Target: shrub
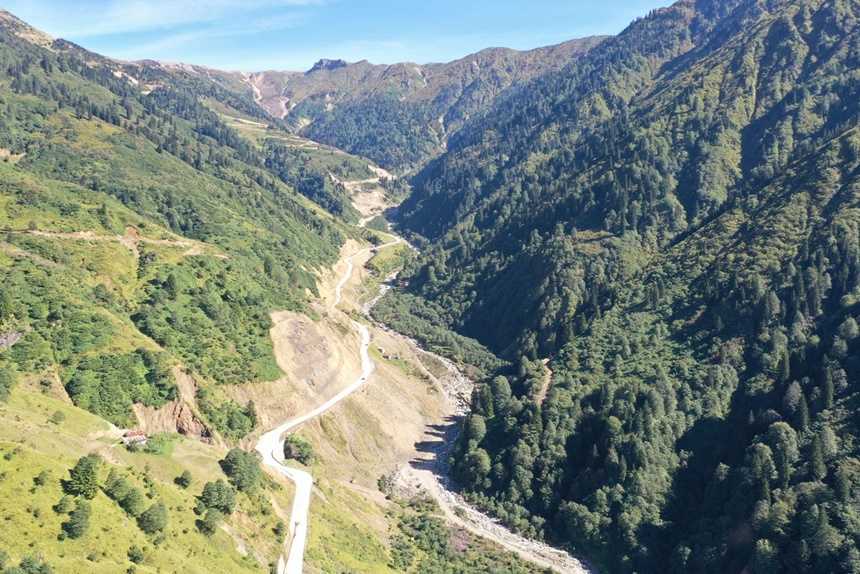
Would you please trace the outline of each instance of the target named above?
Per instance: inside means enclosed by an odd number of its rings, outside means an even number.
[[[217,530],[219,521],[223,519],[223,515],[217,508],[210,508],[206,513],[203,519],[196,522],[197,526],[201,533],[207,536],[213,535]]]
[[[130,561],[136,564],[140,564],[144,559],[144,550],[139,547],[133,544],[128,551],[128,557]]]
[[[284,456],[289,459],[294,459],[305,465],[312,464],[315,458],[313,448],[311,444],[294,434],[290,434],[286,439],[284,445]]]
[[[180,476],[176,477],[174,481],[177,485],[186,490],[191,484],[193,480],[192,475],[187,469],[182,472]]]

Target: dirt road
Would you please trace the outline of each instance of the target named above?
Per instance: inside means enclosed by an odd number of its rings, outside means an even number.
[[[262,455],[264,464],[271,467],[295,483],[296,488],[288,532],[285,543],[289,542],[290,547],[286,562],[281,555],[278,567],[278,574],[302,574],[304,551],[307,538],[308,516],[313,483],[312,475],[300,469],[288,466],[284,462],[284,441],[286,433],[304,422],[321,414],[334,406],[354,392],[365,383],[373,371],[373,364],[369,356],[370,334],[367,327],[355,321],[350,321],[361,337],[359,352],[361,363],[361,374],[350,384],[317,408],[282,424],[261,436],[255,449]],[[347,269],[335,288],[335,299],[330,307],[334,309],[342,300],[342,290],[352,275],[354,268],[353,260],[367,254],[373,248],[367,248],[357,252],[345,260]],[[382,249],[396,245],[402,241],[398,238],[394,241],[375,248]]]
[[[478,536],[492,540],[503,547],[540,566],[571,574],[585,574],[592,572],[581,561],[567,553],[544,544],[515,534],[497,521],[468,504],[457,492],[455,486],[448,477],[447,457],[456,439],[457,428],[453,427],[421,464],[404,464],[394,474],[392,482],[402,489],[428,493],[438,501],[448,521],[470,531]],[[301,574],[308,527],[308,514],[314,478],[307,472],[284,464],[283,446],[285,434],[290,430],[330,409],[353,393],[367,381],[373,371],[373,364],[369,355],[370,333],[365,325],[352,320],[352,325],[361,335],[359,351],[361,362],[361,374],[350,384],[315,409],[282,424],[261,436],[256,448],[263,457],[263,463],[295,482],[296,490],[288,533],[284,544],[289,546],[287,557],[281,556],[277,570],[279,574]],[[364,306],[364,312],[377,327],[403,340],[419,352],[431,356],[446,366],[447,374],[436,379],[447,398],[448,416],[461,417],[468,413],[468,398],[471,393],[472,383],[451,361],[422,349],[416,341],[373,321],[368,312],[389,287],[383,286],[378,296]],[[349,282],[354,270],[354,260],[367,254],[373,248],[365,248],[344,259],[347,268],[335,287],[334,300],[329,306],[332,310],[343,301],[343,288]],[[395,240],[374,249],[385,249],[404,241],[395,235]],[[358,224],[362,228],[372,217],[365,217]]]

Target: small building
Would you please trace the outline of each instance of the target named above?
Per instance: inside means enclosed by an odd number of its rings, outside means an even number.
[[[126,431],[123,435],[122,439],[124,445],[137,444],[142,444],[146,443],[148,439],[148,435],[144,431],[140,430],[133,431]]]

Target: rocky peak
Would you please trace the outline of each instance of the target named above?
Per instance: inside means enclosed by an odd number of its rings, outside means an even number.
[[[317,71],[326,70],[331,70],[339,68],[348,66],[350,63],[342,59],[337,59],[333,60],[327,59],[321,59],[314,64],[314,65],[307,73],[309,74]]]

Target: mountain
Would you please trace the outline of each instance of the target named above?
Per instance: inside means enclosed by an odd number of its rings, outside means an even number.
[[[285,122],[303,136],[374,160],[387,169],[410,171],[443,152],[449,138],[457,132],[471,116],[481,112],[498,96],[512,86],[583,57],[605,38],[593,37],[523,52],[501,48],[491,48],[449,63],[375,65],[368,62],[349,63],[342,60],[320,60],[307,72],[224,73],[196,66],[188,68],[226,83],[246,82],[252,89],[255,98],[269,113]]]
[[[373,309],[377,318],[465,365],[478,383],[449,462],[465,496],[516,530],[584,554],[606,572],[860,572],[860,471],[856,414],[860,373],[860,6],[850,0],[683,0],[635,21],[618,36],[577,41],[524,53],[494,48],[449,64],[381,66],[322,59],[306,73],[235,74],[187,64],[114,61],[45,35],[0,12],[0,270],[0,484],[10,552],[19,560],[41,544],[62,568],[154,568],[192,571],[205,567],[230,571],[260,568],[233,553],[237,536],[260,556],[277,556],[285,527],[276,512],[290,503],[273,483],[236,495],[240,510],[224,521],[233,538],[217,529],[218,515],[203,507],[203,485],[183,490],[185,469],[214,485],[243,455],[226,456],[227,446],[241,444],[269,411],[295,399],[270,382],[282,375],[269,335],[273,311],[294,311],[292,341],[307,355],[344,346],[350,333],[341,312],[333,319],[313,303],[342,246],[373,235],[349,225],[359,217],[345,182],[376,180],[357,153],[411,176],[411,195],[389,215],[420,251],[369,264],[381,277],[405,259],[399,282]],[[399,392],[362,400],[306,430],[323,459],[311,562],[323,569],[442,570],[457,556],[475,562],[484,552],[454,553],[464,542],[417,499],[405,507],[369,501],[380,456],[413,441],[374,423],[377,410],[424,426],[415,405],[434,401],[422,376],[441,367],[412,365],[396,358],[379,366]],[[158,412],[168,419],[167,432],[141,453],[103,447],[114,474],[86,455],[121,426],[131,427]],[[75,541],[92,514],[107,522],[85,542]],[[415,378],[424,395],[395,386]],[[383,180],[403,193],[403,180]],[[361,480],[361,499],[348,485]]]
[[[294,483],[265,472],[251,451],[260,433],[319,406],[352,382],[363,367],[362,340],[350,314],[398,263],[399,255],[388,251],[365,270],[358,264],[388,227],[382,217],[360,230],[354,199],[367,215],[405,191],[405,185],[368,160],[301,137],[256,104],[246,84],[220,72],[188,65],[116,61],[40,32],[0,10],[0,513],[3,517],[0,571],[12,572],[275,572],[293,524]],[[394,469],[421,455],[429,424],[443,421],[444,398],[410,344],[380,330],[371,330],[397,358],[386,362],[379,351],[369,383],[342,408],[332,409],[293,435],[315,482],[305,565],[309,571],[434,571],[530,573],[540,570],[474,534],[448,526],[435,502],[422,495],[395,497]],[[343,286],[339,310],[327,304]]]
[[[265,494],[239,492],[225,515],[197,516],[204,483],[228,479],[218,461],[261,421],[253,403],[236,401],[226,390],[230,384],[276,380],[283,375],[273,352],[270,312],[291,309],[310,314],[309,299],[317,288],[319,269],[333,264],[345,239],[358,236],[344,222],[358,215],[353,209],[328,212],[300,193],[312,188],[321,202],[346,191],[331,181],[331,172],[347,180],[354,169],[367,176],[367,162],[338,153],[278,146],[274,137],[289,137],[265,130],[269,116],[248,97],[190,75],[148,73],[137,65],[111,60],[40,33],[6,12],[0,12],[0,345],[0,489],[4,519],[0,567],[37,560],[27,572],[66,571],[259,571],[259,556],[277,560],[283,538],[272,503],[287,509],[292,501],[279,485],[266,483]],[[136,452],[114,447],[123,429],[144,428],[152,438]],[[245,540],[252,559],[243,559],[232,536]],[[81,477],[100,477],[94,492]],[[173,481],[186,471],[192,474],[180,487]]]
[[[842,1],[683,0],[635,22],[620,35],[603,41],[582,58],[505,92],[448,140],[447,151],[417,174],[397,219],[423,252],[406,270],[410,286],[385,298],[377,313],[424,341],[463,356],[477,354],[444,337],[443,326],[478,342],[514,366],[494,370],[491,360],[452,462],[469,496],[521,531],[578,548],[612,572],[852,572],[858,569],[856,513],[857,464],[855,406],[858,388],[858,179],[860,59],[857,3]]]

